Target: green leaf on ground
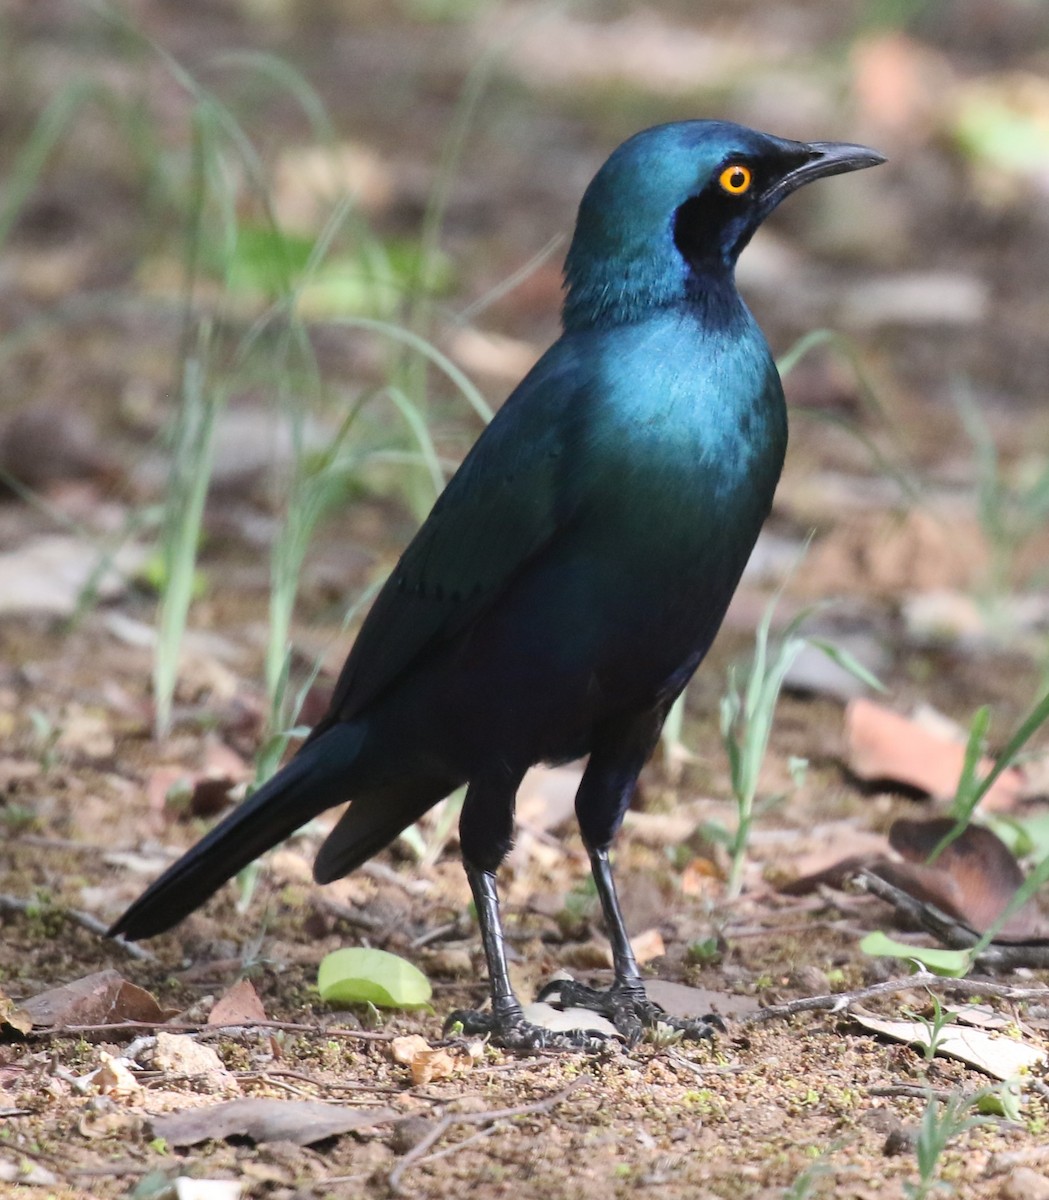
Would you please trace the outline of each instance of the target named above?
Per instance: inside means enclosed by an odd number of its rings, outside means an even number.
[[[318,971],[318,986],[322,999],[338,1007],[370,1003],[380,1008],[413,1009],[426,1007],[432,994],[430,982],[413,964],[393,954],[378,949],[362,948],[348,948],[332,952],[321,961]]]
[[[897,958],[919,963],[934,974],[951,977],[964,977],[970,968],[970,957],[968,951],[915,946],[895,941],[880,931],[869,933],[860,943],[861,951],[872,956]]]

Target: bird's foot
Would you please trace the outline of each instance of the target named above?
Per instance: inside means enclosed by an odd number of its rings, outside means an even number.
[[[701,1018],[682,1018],[671,1016],[659,1005],[648,999],[640,982],[615,982],[608,990],[595,989],[572,980],[558,978],[551,981],[540,990],[537,1000],[562,1009],[575,1008],[595,1012],[610,1021],[630,1046],[634,1046],[648,1033],[655,1033],[661,1026],[678,1032],[682,1039],[696,1041],[712,1038],[716,1032],[724,1032],[724,1022],[715,1014],[708,1014]]]
[[[504,1012],[467,1010],[458,1010],[451,1013],[444,1023],[444,1032],[446,1036],[456,1030],[469,1037],[486,1037],[495,1045],[511,1050],[546,1050],[607,1051],[617,1044],[601,1031],[583,1028],[571,1029],[549,1028],[526,1019],[519,1006]]]

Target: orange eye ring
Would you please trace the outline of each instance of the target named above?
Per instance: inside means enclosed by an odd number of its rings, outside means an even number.
[[[723,169],[718,178],[719,185],[725,192],[733,196],[740,196],[744,194],[750,189],[753,178],[750,168],[740,163],[733,163]]]

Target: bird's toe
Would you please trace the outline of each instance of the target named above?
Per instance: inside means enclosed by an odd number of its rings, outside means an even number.
[[[523,1014],[502,1015],[487,1011],[457,1010],[449,1015],[444,1024],[445,1036],[460,1031],[464,1036],[488,1038],[492,1044],[510,1050],[527,1051],[550,1050],[583,1051],[592,1052],[607,1051],[617,1044],[601,1031],[584,1028],[550,1028],[526,1019]]]
[[[617,983],[606,989],[595,989],[571,979],[555,979],[542,988],[537,999],[560,1009],[577,1008],[595,1012],[609,1020],[630,1046],[634,1046],[645,1037],[655,1035],[660,1027],[678,1032],[682,1039],[693,1041],[709,1039],[725,1029],[723,1021],[714,1013],[698,1018],[672,1017],[660,1006],[647,998],[642,985]]]

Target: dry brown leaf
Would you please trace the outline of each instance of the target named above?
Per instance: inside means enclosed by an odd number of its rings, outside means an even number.
[[[116,970],[108,969],[46,991],[24,1001],[22,1006],[37,1028],[71,1025],[93,1025],[134,1021],[152,1023],[166,1020],[168,1015],[149,992],[125,980]]]
[[[466,327],[453,333],[448,349],[450,356],[472,374],[485,374],[514,383],[530,370],[540,356],[534,344],[492,332]]]
[[[936,1053],[958,1059],[1000,1080],[1014,1079],[1021,1072],[1043,1067],[1046,1061],[1045,1052],[1039,1048],[1015,1039],[991,1034],[975,1028],[956,1028],[949,1025],[937,1033]],[[853,1010],[851,1016],[864,1028],[896,1040],[925,1047],[931,1045],[932,1029],[929,1021],[882,1019]]]
[[[890,829],[889,844],[906,861],[902,864],[882,864],[877,869],[879,875],[921,901],[931,903],[981,933],[998,919],[1024,881],[1024,873],[1012,852],[991,830],[971,824],[930,864],[926,861],[934,848],[955,824],[949,817],[922,821],[898,819]],[[1037,937],[1045,932],[1034,902],[1030,902],[1011,917],[1000,932],[1011,939]]]
[[[246,979],[241,979],[235,984],[216,1002],[206,1020],[209,1025],[226,1025],[249,1024],[266,1020],[267,1016],[262,1003],[251,982]]]
[[[380,211],[387,207],[393,195],[393,177],[390,166],[375,149],[363,143],[347,141],[336,145],[306,145],[285,149],[277,160],[274,172],[273,204],[280,226],[315,236],[328,219],[332,206],[345,197],[352,197],[355,210],[371,213]]]

